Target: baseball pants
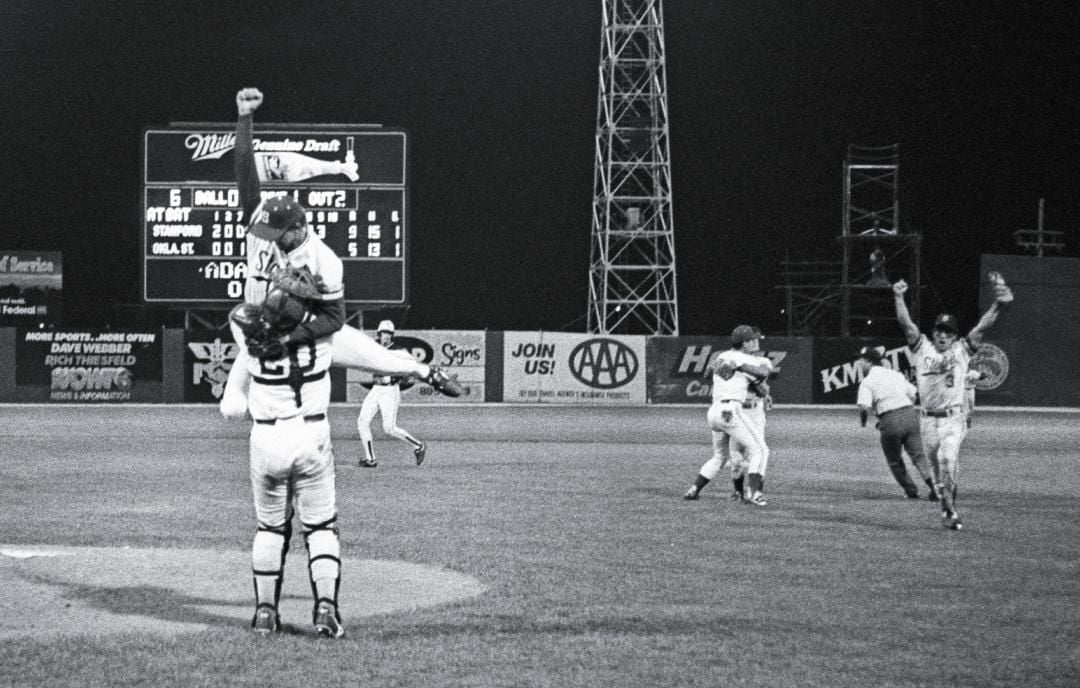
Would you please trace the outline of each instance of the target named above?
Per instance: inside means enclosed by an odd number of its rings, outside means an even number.
[[[933,470],[924,450],[921,435],[919,410],[912,406],[887,411],[879,417],[880,443],[888,466],[894,478],[908,496],[918,496],[918,488],[908,473],[903,460],[903,452],[906,451],[910,460],[924,481],[936,482]]]

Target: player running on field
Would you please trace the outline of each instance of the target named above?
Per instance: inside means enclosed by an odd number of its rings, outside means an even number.
[[[321,637],[337,638],[345,634],[337,604],[340,575],[340,545],[337,527],[335,471],[327,413],[330,396],[330,336],[320,336],[310,341],[291,341],[282,347],[279,337],[310,317],[306,304],[297,305],[290,296],[274,289],[261,307],[241,303],[229,316],[241,334],[240,342],[256,353],[243,359],[251,380],[247,401],[253,421],[249,444],[250,478],[258,527],[252,545],[252,564],[256,603],[252,626],[256,633],[269,634],[281,630],[278,608],[291,532],[294,508],[300,521],[308,555],[310,580],[315,602],[312,624]]]
[[[388,435],[410,444],[413,448],[417,467],[423,463],[426,453],[426,444],[397,425],[397,414],[400,406],[402,389],[412,385],[411,378],[399,376],[376,375],[362,403],[357,420],[357,426],[365,451],[365,457],[360,460],[360,467],[374,467],[378,465],[373,452],[373,438],[370,427],[375,415],[381,413],[383,430]],[[380,345],[403,356],[412,358],[411,354],[394,342],[395,326],[391,320],[384,320],[379,323],[376,335]]]
[[[759,334],[755,327],[740,325],[734,329],[731,338],[731,348],[720,353],[710,362],[708,370],[712,378],[712,403],[706,417],[712,434],[713,455],[702,466],[694,483],[684,495],[684,499],[695,500],[706,485],[717,476],[727,461],[723,445],[725,435],[744,452],[746,458],[750,496],[748,502],[757,506],[767,505],[763,492],[763,476],[768,457],[768,449],[764,437],[764,427],[745,405],[751,384],[765,382],[772,368],[767,358],[757,357]]]
[[[959,337],[959,326],[955,316],[943,313],[936,318],[931,338],[926,338],[912,320],[905,302],[905,296],[908,286],[903,279],[893,285],[895,310],[898,322],[904,333],[912,354],[921,405],[921,435],[925,450],[939,472],[942,485],[943,526],[958,531],[963,525],[955,504],[958,496],[958,457],[960,446],[966,434],[965,391],[971,356],[976,352],[986,330],[995,323],[1002,308],[1014,299],[1012,293],[998,273],[991,273],[991,280],[994,284],[994,301],[966,337]]]
[[[308,267],[315,277],[322,297],[316,300],[312,321],[301,325],[298,332],[283,335],[283,341],[299,338],[305,340],[332,335],[332,361],[335,366],[364,369],[382,375],[414,376],[447,396],[455,397],[461,394],[461,386],[440,368],[394,355],[358,329],[344,325],[345,313],[342,262],[310,228],[304,208],[293,198],[282,195],[263,198],[252,142],[253,114],[263,102],[263,95],[258,89],[246,88],[237,92],[236,176],[244,217],[249,223],[246,241],[247,267],[245,302],[260,305],[276,272],[290,268]],[[228,417],[243,417],[246,411],[245,392],[250,381],[247,371],[246,352],[242,348],[231,370],[221,402],[221,412]],[[233,326],[234,339],[241,341],[239,334]]]

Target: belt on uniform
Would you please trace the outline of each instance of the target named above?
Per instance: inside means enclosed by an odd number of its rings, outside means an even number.
[[[905,406],[897,407],[881,412],[877,412],[877,417],[881,418],[892,413],[904,410],[914,408],[910,405]]]
[[[737,403],[742,404],[746,400],[742,399],[722,399],[721,398],[720,403]]]
[[[756,408],[759,404],[759,401],[755,399],[747,399],[740,403],[742,403],[743,408],[750,409]]]
[[[927,417],[942,418],[960,415],[963,413],[962,408],[958,406],[953,406],[943,409],[930,410],[924,409],[921,412],[922,416]]]
[[[326,419],[326,413],[317,413],[315,414],[307,415],[302,418],[306,422],[318,422]],[[258,424],[273,425],[280,421],[291,420],[283,418],[276,418],[272,419],[255,419],[254,422]]]

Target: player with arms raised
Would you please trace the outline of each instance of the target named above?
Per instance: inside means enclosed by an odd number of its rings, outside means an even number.
[[[237,92],[236,175],[243,212],[249,223],[246,241],[247,267],[245,303],[260,306],[276,276],[300,268],[308,268],[318,293],[312,300],[312,319],[298,326],[297,332],[282,334],[282,343],[309,342],[324,336],[331,336],[333,365],[362,369],[383,375],[412,376],[425,382],[447,396],[455,397],[461,394],[461,385],[437,367],[394,355],[358,329],[345,325],[343,270],[341,261],[309,227],[305,209],[294,199],[286,195],[263,197],[253,146],[253,114],[264,101],[259,89],[245,88]],[[246,410],[245,390],[251,382],[247,372],[246,352],[242,348],[229,376],[221,403],[221,412],[229,418],[244,417]],[[233,332],[236,341],[242,341],[234,323]]]
[[[955,530],[961,529],[962,522],[956,507],[959,448],[966,434],[966,383],[971,357],[976,351],[986,330],[995,323],[1003,306],[1013,300],[1012,292],[998,273],[991,273],[990,278],[994,285],[994,301],[966,337],[959,338],[959,326],[955,316],[943,313],[936,317],[931,339],[926,337],[912,320],[904,296],[909,287],[903,279],[893,284],[896,316],[913,356],[917,387],[921,404],[921,437],[926,452],[940,475],[943,526]]]

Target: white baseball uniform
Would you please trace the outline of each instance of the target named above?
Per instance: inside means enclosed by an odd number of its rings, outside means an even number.
[[[327,300],[344,298],[342,262],[309,227],[307,238],[300,246],[286,254],[274,242],[254,236],[251,229],[263,203],[258,167],[252,145],[252,116],[239,116],[236,133],[237,185],[248,226],[246,237],[246,261],[245,302],[261,306],[268,290],[270,273],[277,266],[309,267],[312,273],[322,279]],[[427,365],[410,357],[406,359],[394,356],[358,329],[344,324],[332,337],[332,361],[335,366],[364,369],[383,374],[413,376],[424,379],[432,372]],[[220,406],[222,414],[231,418],[244,417],[244,401],[248,384],[246,359],[248,352],[241,346],[241,353],[233,363]],[[244,341],[234,323],[231,328],[236,342]]]
[[[720,433],[721,451],[730,464],[733,477],[744,476],[750,473],[758,473],[764,476],[767,469],[769,450],[766,443],[762,442],[764,448],[759,463],[755,466],[751,466],[745,446],[737,442],[733,444],[730,436],[725,433]],[[760,437],[764,438],[767,412],[764,399],[748,389],[747,397],[743,404],[748,419],[760,426]],[[753,356],[756,364],[772,369],[771,360],[766,356]],[[735,374],[747,376],[745,373],[739,372]],[[718,439],[714,436],[714,445]]]
[[[948,478],[947,482],[955,483],[958,470],[958,455],[961,444],[966,434],[966,382],[971,356],[976,352],[967,337],[959,338],[946,352],[939,352],[925,335],[921,334],[911,349],[914,355],[914,365],[921,406],[921,434],[926,453],[938,467],[943,478]]]
[[[283,563],[289,544],[293,509],[299,517],[307,546],[310,574],[316,601],[329,601],[336,605],[338,583],[340,579],[340,547],[336,523],[337,516],[334,460],[327,414],[330,396],[330,338],[323,338],[309,344],[290,343],[284,356],[277,359],[246,358],[245,364],[251,379],[247,402],[253,421],[249,444],[250,478],[258,526],[252,546],[252,561],[257,607],[270,607],[276,612],[284,572]]]
[[[422,447],[424,443],[397,425],[397,416],[401,400],[401,377],[388,375],[375,375],[371,388],[363,400],[357,420],[358,429],[368,462],[375,462],[370,426],[376,414],[381,414],[383,431],[388,435],[408,443],[415,449]],[[399,356],[413,358],[407,350],[388,345],[387,350]]]
[[[725,377],[724,362],[734,366],[745,364],[757,366],[766,365],[771,368],[767,358],[758,357],[732,349],[721,352],[710,364],[712,375],[712,403],[707,414],[708,423],[712,432],[714,455],[702,467],[700,474],[710,480],[714,479],[728,459],[724,450],[725,435],[741,450],[748,472],[763,473],[768,459],[768,450],[764,437],[764,407],[746,408],[751,377],[741,372],[732,372]]]

